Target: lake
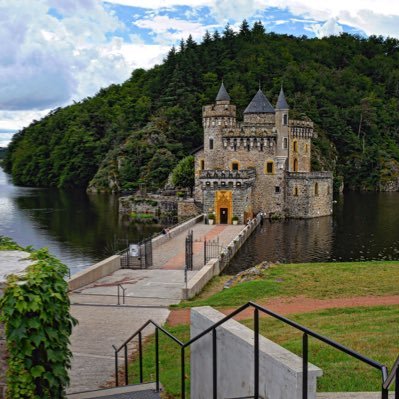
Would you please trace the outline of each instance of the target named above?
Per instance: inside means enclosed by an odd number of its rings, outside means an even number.
[[[68,190],[44,189],[17,187],[12,184],[8,176],[0,169],[0,235],[7,235],[23,246],[31,245],[35,248],[48,247],[51,252],[69,266],[72,274],[83,269],[125,247],[127,241],[136,242],[161,230],[160,225],[143,225],[131,223],[128,217],[121,217],[118,213],[117,195],[89,195],[81,190]],[[337,197],[333,216],[306,220],[287,220],[279,222],[265,222],[247,242],[226,271],[232,273],[252,266],[264,260],[287,262],[295,262],[369,260],[374,259],[382,260],[399,259],[399,193],[348,193]]]

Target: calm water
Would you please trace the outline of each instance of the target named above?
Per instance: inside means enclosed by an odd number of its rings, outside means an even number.
[[[138,241],[160,230],[160,226],[131,224],[127,218],[119,217],[116,196],[98,195],[88,195],[83,191],[66,191],[15,187],[0,168],[0,235],[10,236],[23,246],[31,245],[35,248],[48,247],[50,251],[68,265],[73,273],[98,261],[124,247],[127,239],[131,242]],[[291,220],[271,223],[267,222],[249,239],[228,269],[228,273],[250,267],[264,260],[287,262],[329,261],[338,260],[399,259],[399,193],[350,193],[339,197],[334,207],[334,216],[307,220]]]
[[[0,167],[0,235],[7,235],[23,246],[31,245],[35,248],[48,247],[51,252],[68,265],[72,273],[87,267],[126,246],[127,238],[132,242],[136,242],[160,230],[160,225],[137,225],[129,223],[128,218],[118,216],[117,197],[108,195],[88,195],[83,191],[78,190],[66,191],[47,189],[24,188],[13,186],[8,177]]]
[[[330,217],[325,217],[306,220],[288,220],[280,222],[265,222],[247,242],[226,271],[226,273],[234,273],[259,263],[264,260],[295,263],[300,262],[323,261],[382,260],[399,260],[399,193],[347,193],[336,198],[337,202],[334,206],[334,215]]]

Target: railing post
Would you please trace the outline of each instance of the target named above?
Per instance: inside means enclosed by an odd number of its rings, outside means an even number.
[[[304,332],[302,340],[302,352],[303,368],[302,373],[303,371],[302,382],[302,399],[308,399],[308,334]]]
[[[217,399],[217,340],[216,329],[213,329],[212,334],[212,361],[213,381],[213,399]]]
[[[159,392],[160,379],[159,376],[159,334],[158,327],[156,327],[155,334],[155,363],[156,369],[155,367],[156,381],[156,391]]]
[[[120,287],[118,284],[117,289],[117,304],[119,307],[120,303]]]
[[[388,389],[386,389],[382,388],[382,393],[381,398],[384,399],[388,399]]]
[[[254,399],[259,399],[259,311],[256,307],[254,313]]]
[[[183,345],[181,348],[181,399],[185,399],[185,349]]]
[[[206,236],[204,239],[204,264],[205,266],[207,262],[206,261]]]
[[[141,330],[138,335],[139,337],[139,369],[140,383],[143,383],[143,367],[142,350],[142,335]]]
[[[125,385],[128,385],[128,352],[127,343],[124,348],[124,354],[125,358],[124,362],[125,376]]]
[[[397,368],[396,373],[395,379],[396,377],[395,386],[395,399],[399,399],[399,368]]]
[[[118,369],[119,368],[118,365],[118,352],[119,351],[115,350],[115,384],[117,388],[119,386]]]

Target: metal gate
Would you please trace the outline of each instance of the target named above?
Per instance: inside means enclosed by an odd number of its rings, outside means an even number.
[[[139,243],[135,244],[129,244],[129,247],[124,250],[120,252],[120,256],[121,268],[126,269],[140,269],[148,268],[153,266],[152,241],[152,238],[148,238]]]
[[[186,238],[185,245],[185,253],[186,269],[189,270],[193,270],[193,231],[191,230],[188,234]]]
[[[224,249],[224,247],[220,245],[219,240],[220,239],[212,240],[208,240],[208,242],[205,238],[204,243],[204,266],[209,260],[213,259],[220,258],[219,257]]]

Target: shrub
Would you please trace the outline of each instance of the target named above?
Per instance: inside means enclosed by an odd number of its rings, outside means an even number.
[[[71,352],[68,347],[70,335],[73,327],[77,322],[69,313],[70,304],[67,292],[68,288],[67,283],[64,278],[68,272],[68,268],[55,258],[49,255],[46,248],[32,253],[30,258],[36,262],[27,268],[24,274],[9,275],[4,295],[0,301],[1,319],[5,326],[6,342],[8,354],[7,387],[7,397],[14,399],[59,399],[65,397],[65,389],[69,382],[67,370],[70,366]]]

